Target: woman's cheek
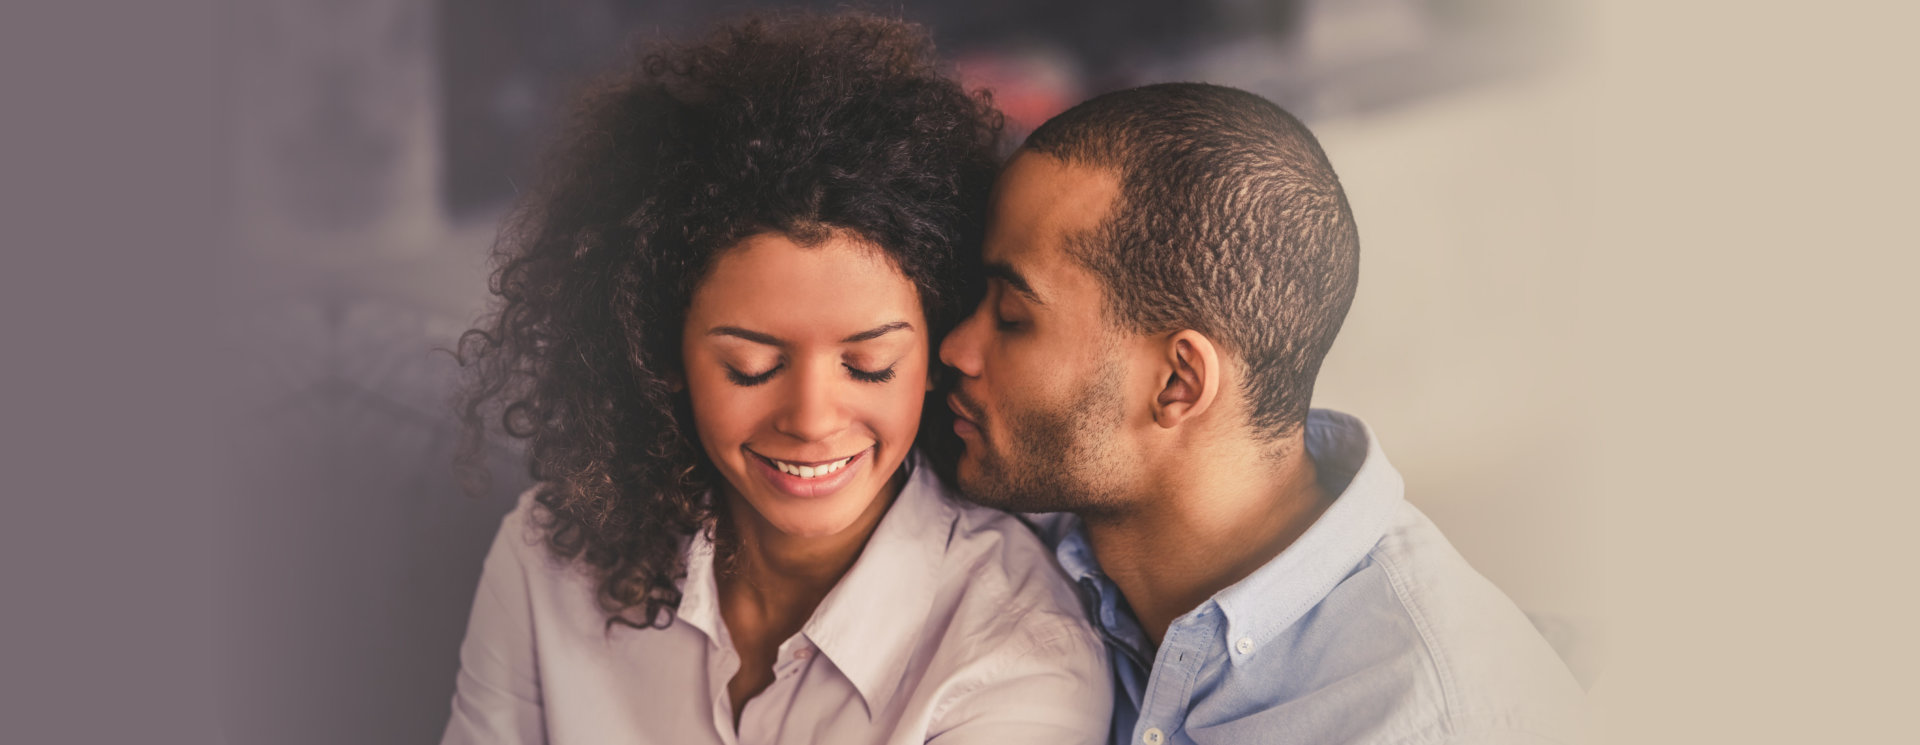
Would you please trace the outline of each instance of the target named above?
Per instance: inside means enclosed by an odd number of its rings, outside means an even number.
[[[753,390],[740,388],[718,376],[707,376],[697,380],[689,380],[689,391],[693,406],[695,430],[701,435],[703,447],[714,461],[730,462],[736,459],[740,446],[751,439],[760,418],[753,413],[764,406]]]
[[[904,376],[890,389],[886,406],[890,410],[888,432],[895,439],[903,443],[910,443],[917,433],[922,408],[926,403],[926,372],[923,367],[918,377]]]

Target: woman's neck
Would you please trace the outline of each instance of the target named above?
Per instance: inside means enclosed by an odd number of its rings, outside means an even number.
[[[728,558],[717,574],[724,607],[756,616],[763,622],[746,625],[767,630],[786,630],[781,639],[797,630],[857,560],[868,539],[904,485],[904,472],[893,477],[851,526],[833,535],[806,537],[786,535],[766,522],[745,500],[727,488],[727,518],[722,525]]]
[[[904,470],[893,477],[851,526],[831,536],[792,537],[772,527],[742,498],[728,489],[725,518],[720,527],[728,558],[717,573],[720,612],[740,660],[740,667],[727,685],[736,729],[746,701],[772,684],[775,653],[780,644],[800,631],[817,607],[857,559],[870,536],[904,485]]]

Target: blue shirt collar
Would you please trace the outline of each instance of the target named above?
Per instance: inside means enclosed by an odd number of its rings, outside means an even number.
[[[1382,453],[1371,431],[1357,418],[1335,411],[1315,408],[1308,416],[1304,444],[1324,483],[1343,486],[1333,504],[1295,542],[1255,572],[1216,594],[1194,612],[1216,603],[1226,617],[1228,640],[1252,639],[1257,649],[1300,619],[1357,567],[1385,534],[1396,510],[1404,500],[1404,482]],[[1125,610],[1124,599],[1100,570],[1082,523],[1069,515],[1056,548],[1056,556],[1067,575],[1096,595],[1088,599],[1090,615],[1105,631],[1126,641],[1137,635],[1143,651],[1145,642],[1134,619],[1117,617]]]

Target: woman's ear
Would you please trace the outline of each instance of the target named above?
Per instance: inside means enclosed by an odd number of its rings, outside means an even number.
[[[1165,383],[1156,395],[1153,407],[1154,420],[1160,427],[1173,429],[1205,412],[1216,399],[1221,385],[1221,357],[1217,348],[1205,335],[1190,329],[1177,332],[1164,338],[1160,346],[1162,357],[1160,369],[1166,376]]]

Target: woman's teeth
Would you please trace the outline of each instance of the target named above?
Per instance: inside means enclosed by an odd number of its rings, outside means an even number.
[[[818,466],[799,466],[776,460],[769,459],[782,472],[802,478],[816,478],[831,474],[841,469],[851,460],[853,456]]]

